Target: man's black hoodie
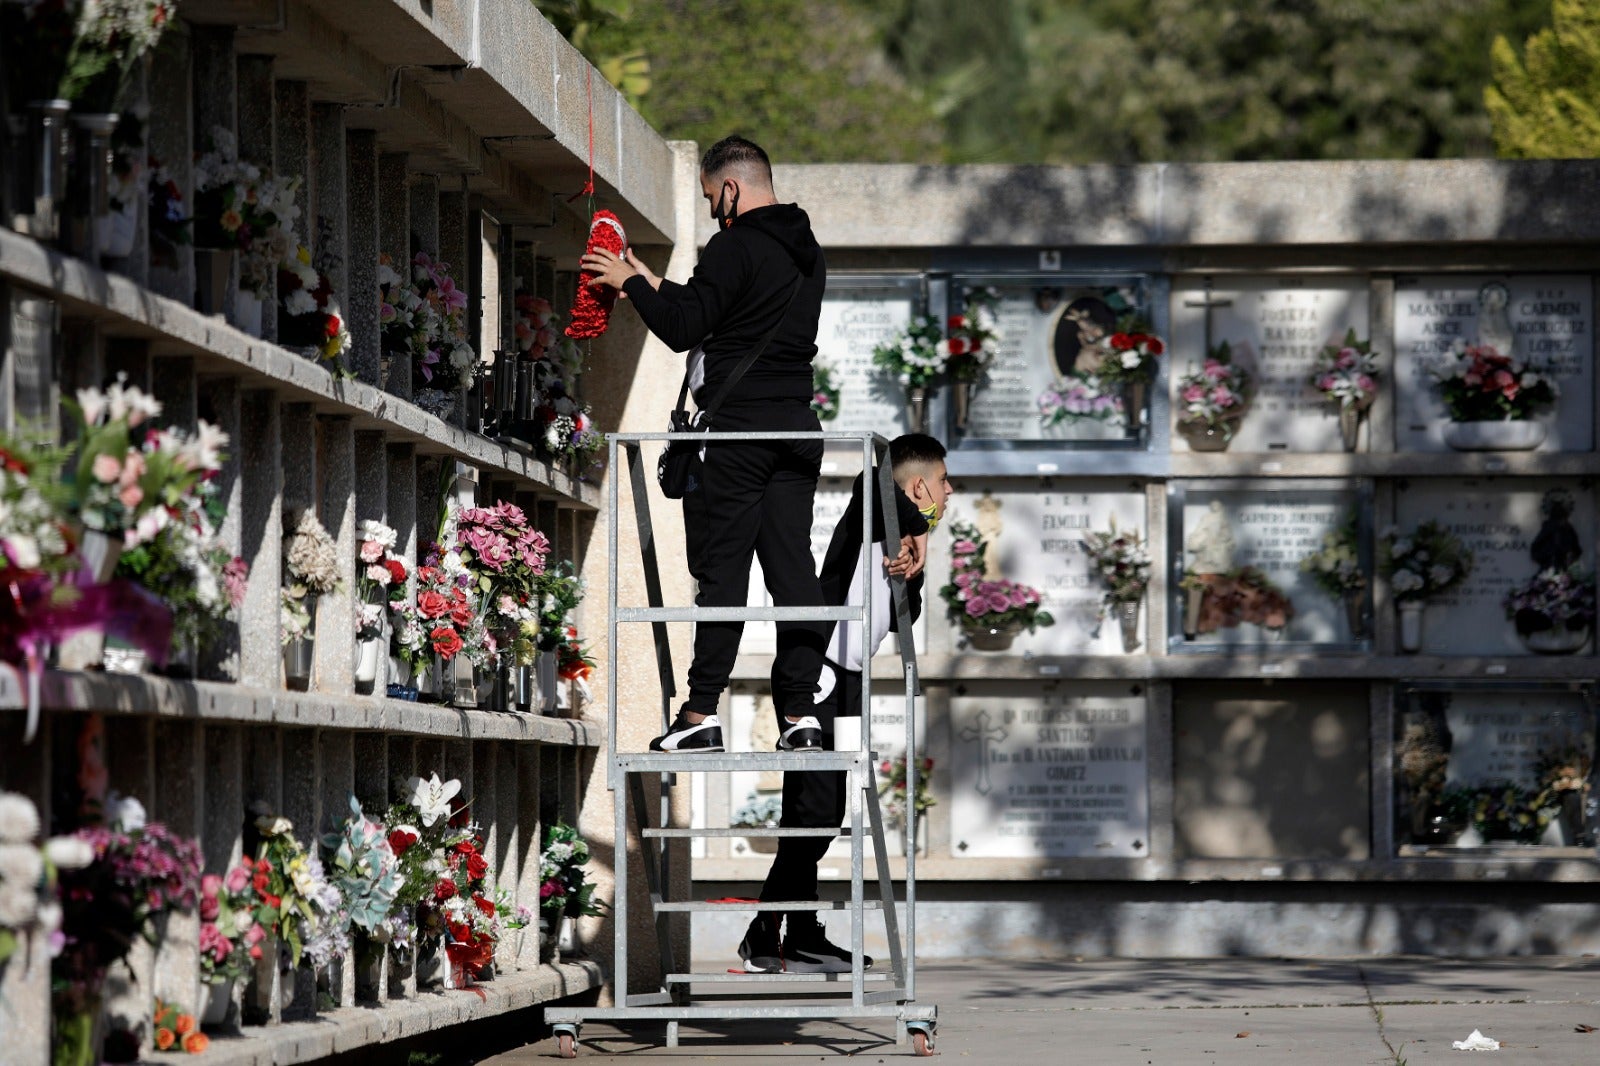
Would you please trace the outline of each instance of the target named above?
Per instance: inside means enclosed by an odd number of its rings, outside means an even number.
[[[813,393],[811,364],[817,352],[816,335],[826,280],[826,264],[805,212],[795,204],[776,204],[744,211],[708,241],[690,281],[682,285],[663,279],[657,292],[641,275],[629,279],[623,287],[644,323],[662,342],[680,353],[702,344],[705,352],[705,382],[696,395],[697,402],[708,401],[749,351],[756,346],[782,315],[782,323],[769,346],[733,388],[729,402],[778,399],[809,400]],[[784,315],[797,276],[804,278],[792,305]]]

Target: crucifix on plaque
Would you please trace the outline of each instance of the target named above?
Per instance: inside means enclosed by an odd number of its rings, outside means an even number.
[[[976,788],[980,795],[987,795],[992,788],[989,772],[989,766],[991,759],[991,744],[1007,737],[1009,732],[1001,726],[991,725],[989,711],[985,709],[978,712],[976,723],[962,728],[959,733],[960,739],[970,742],[976,741],[979,747],[978,754],[979,761]]]
[[[1215,299],[1212,294],[1213,290],[1212,278],[1207,276],[1203,279],[1204,289],[1204,298],[1197,300],[1191,299],[1185,300],[1184,307],[1204,308],[1204,348],[1202,359],[1210,355],[1213,345],[1213,327],[1212,310],[1233,305],[1232,299]]]

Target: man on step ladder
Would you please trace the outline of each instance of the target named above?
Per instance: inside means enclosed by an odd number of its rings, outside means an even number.
[[[863,478],[856,477],[850,504],[835,529],[820,574],[826,604],[860,606],[863,602],[862,573],[874,575],[873,618],[864,640],[860,622],[837,623],[831,630],[812,714],[792,718],[779,711],[780,751],[832,747],[835,718],[862,714],[862,663],[896,627],[889,575],[904,576],[910,619],[920,615],[927,536],[937,525],[953,490],[948,480],[944,446],[931,436],[912,433],[896,438],[889,446],[899,528],[904,535],[896,557],[885,559],[885,526],[873,483],[873,537],[863,545]],[[746,972],[844,973],[852,969],[851,953],[829,942],[815,911],[760,912],[737,948]],[[788,772],[784,774],[781,828],[839,827],[847,809],[847,772],[841,771]],[[764,902],[818,900],[818,864],[832,841],[825,837],[782,837],[759,898]],[[861,554],[869,554],[863,571]]]

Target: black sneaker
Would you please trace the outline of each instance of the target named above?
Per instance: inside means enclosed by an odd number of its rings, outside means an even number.
[[[746,973],[773,973],[782,972],[784,967],[779,936],[779,917],[776,913],[764,912],[753,920],[737,949]]]
[[[786,718],[782,720],[783,730],[777,742],[777,751],[807,751],[820,750],[822,734],[819,720],[813,716],[806,715],[791,723]]]
[[[706,716],[701,722],[692,723],[687,720],[685,713],[680,712],[665,734],[652,740],[649,746],[652,751],[663,752],[681,751],[720,752],[724,749],[719,717],[714,714]]]
[[[782,956],[788,971],[798,973],[845,973],[851,971],[853,958],[850,952],[828,941],[820,921],[811,912],[789,913],[786,933],[781,946]],[[870,969],[874,960],[869,956],[862,955],[863,970]]]

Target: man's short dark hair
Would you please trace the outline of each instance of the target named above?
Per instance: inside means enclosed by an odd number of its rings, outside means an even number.
[[[920,433],[907,433],[896,438],[889,444],[889,456],[892,469],[897,471],[903,466],[909,464],[927,464],[944,460],[948,452],[941,442],[929,435]]]
[[[748,172],[752,171],[768,185],[772,183],[772,171],[769,156],[759,145],[738,135],[730,135],[712,145],[703,155],[700,168],[702,174],[709,179],[717,179],[729,170],[737,168]]]

